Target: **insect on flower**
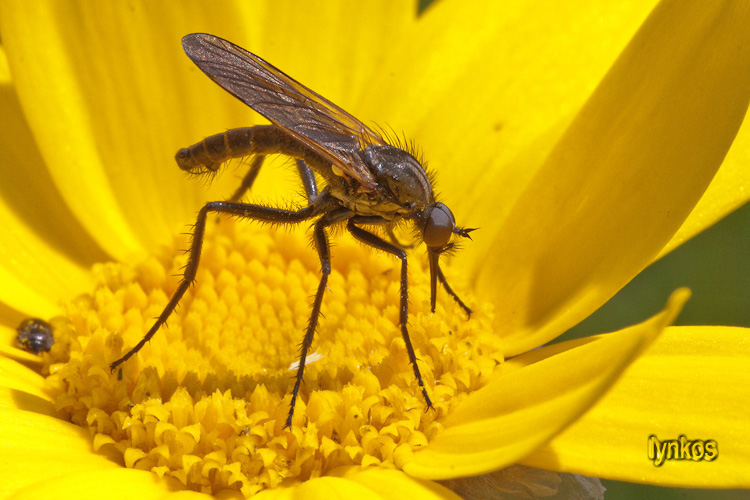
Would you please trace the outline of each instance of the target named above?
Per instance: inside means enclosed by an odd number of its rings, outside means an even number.
[[[23,349],[34,354],[38,355],[42,352],[48,352],[54,344],[53,327],[47,322],[37,318],[27,318],[17,328],[17,341],[19,346]]]
[[[209,202],[199,211],[183,279],[163,311],[149,331],[131,350],[110,365],[112,371],[139,351],[167,320],[196,276],[207,219],[212,212],[271,223],[293,224],[314,219],[313,238],[321,263],[321,279],[313,302],[311,315],[301,347],[300,358],[286,426],[290,426],[307,356],[319,318],[324,293],[331,268],[327,228],[342,224],[360,242],[398,257],[401,261],[400,290],[400,328],[414,373],[428,407],[432,406],[419,370],[407,327],[408,305],[407,261],[405,249],[394,236],[393,229],[400,222],[411,222],[427,247],[431,277],[431,310],[435,311],[437,280],[468,315],[471,311],[452,290],[438,264],[439,256],[454,247],[452,236],[468,237],[472,229],[458,227],[448,207],[436,201],[430,179],[421,164],[408,152],[387,143],[385,139],[345,111],[255,55],[214,35],[197,33],[185,36],[181,42],[188,57],[213,81],[269,120],[273,124],[233,129],[209,137],[176,153],[176,161],[181,169],[193,174],[213,174],[226,160],[254,155],[249,171],[230,200]],[[241,197],[252,185],[267,154],[280,154],[295,158],[309,205],[299,210],[289,210],[240,202]],[[387,240],[365,228],[378,226],[384,229]],[[326,186],[319,191],[313,171],[325,180]]]

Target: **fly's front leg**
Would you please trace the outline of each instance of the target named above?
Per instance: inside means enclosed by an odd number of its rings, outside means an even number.
[[[306,220],[314,216],[316,207],[309,206],[297,211],[286,210],[256,205],[226,202],[208,202],[200,211],[194,227],[188,261],[186,265],[183,277],[175,292],[153,326],[139,342],[123,356],[109,365],[112,371],[139,351],[155,334],[167,320],[195,278],[199,264],[207,218],[210,212],[229,214],[237,217],[274,223],[298,223]]]
[[[406,250],[414,248],[414,245],[410,243],[405,243],[401,242],[395,233],[394,228],[389,226],[386,231],[387,231],[388,236],[393,244],[397,247],[401,249]]]
[[[428,408],[433,408],[432,402],[427,393],[417,362],[417,358],[409,336],[407,325],[408,315],[408,291],[407,260],[405,251],[356,225],[357,223],[364,224],[381,224],[387,221],[378,217],[370,217],[360,216],[349,219],[347,228],[352,235],[360,241],[375,248],[394,255],[401,260],[400,297],[400,312],[399,321],[402,335],[413,370]]]
[[[447,281],[440,267],[436,262],[436,267],[437,277],[440,282],[448,293],[456,302],[466,313],[469,318],[473,311],[464,303],[450,286]],[[434,305],[432,308],[432,312],[436,311],[435,310]]]

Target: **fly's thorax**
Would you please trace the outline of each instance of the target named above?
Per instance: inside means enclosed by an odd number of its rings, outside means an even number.
[[[412,214],[414,210],[408,210],[385,197],[374,191],[361,192],[353,189],[344,182],[330,182],[328,188],[331,196],[336,199],[342,205],[358,215],[371,216],[376,216],[388,220],[395,220]]]
[[[382,189],[382,194],[391,202],[399,206],[409,214],[425,208],[434,198],[430,181],[423,167],[412,155],[401,149],[388,145],[372,145],[365,148],[362,154],[368,166]]]

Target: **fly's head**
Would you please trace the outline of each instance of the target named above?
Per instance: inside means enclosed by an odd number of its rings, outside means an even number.
[[[439,256],[457,248],[453,236],[468,238],[474,228],[464,228],[456,226],[455,219],[449,208],[444,204],[435,201],[431,181],[422,165],[409,153],[399,148],[389,145],[370,145],[364,149],[363,154],[365,160],[374,175],[382,194],[389,202],[398,207],[399,214],[415,221],[419,235],[427,246],[431,277],[431,308],[434,313],[436,305],[436,291],[438,278],[445,285],[445,279],[438,265]]]
[[[437,202],[431,202],[417,216],[417,224],[421,232],[422,238],[427,247],[431,279],[431,311],[435,312],[437,281],[438,277],[444,283],[444,278],[438,262],[440,255],[447,253],[456,248],[456,243],[453,236],[472,239],[469,234],[477,228],[465,228],[456,226],[455,219],[451,211],[445,204]]]

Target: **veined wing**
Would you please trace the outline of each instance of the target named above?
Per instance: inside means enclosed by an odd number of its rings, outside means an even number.
[[[384,139],[350,114],[257,56],[221,38],[209,34],[195,33],[184,36],[182,41],[184,50],[190,59],[212,80],[260,114],[330,161],[348,177],[357,180],[365,189],[374,189],[377,184],[373,175],[358,153],[368,145],[385,145]]]

